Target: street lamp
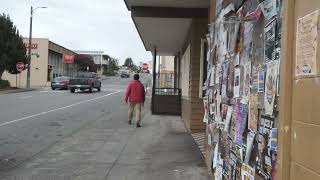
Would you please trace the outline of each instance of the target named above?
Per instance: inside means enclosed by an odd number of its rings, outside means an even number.
[[[48,7],[39,7],[33,8],[33,6],[31,6],[30,19],[30,24],[29,39],[28,54],[28,60],[27,75],[27,88],[30,88],[30,75],[31,59],[31,55],[32,57],[31,53],[32,37],[32,24],[33,14],[37,9],[41,9],[41,8],[43,9]]]

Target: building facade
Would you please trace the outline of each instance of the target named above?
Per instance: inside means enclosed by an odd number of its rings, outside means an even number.
[[[65,54],[73,57],[77,54],[76,53],[64,47],[53,42],[48,39],[42,38],[33,38],[32,41],[31,51],[32,51],[30,74],[31,74],[30,79],[30,83],[31,87],[43,87],[49,85],[52,80],[56,77],[63,76],[73,76],[77,73],[78,67],[74,62],[68,62],[64,61]],[[27,79],[27,70],[25,70],[17,75],[13,75],[7,72],[4,73],[2,78],[9,81],[12,87],[18,87],[22,88],[26,87]],[[23,41],[27,48],[29,42],[29,38],[24,38]]]

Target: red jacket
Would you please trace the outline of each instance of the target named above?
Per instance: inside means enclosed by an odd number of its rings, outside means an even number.
[[[128,102],[128,100],[132,103],[144,103],[145,101],[145,91],[144,86],[141,82],[137,80],[133,80],[133,81],[129,83],[125,96],[125,101]]]

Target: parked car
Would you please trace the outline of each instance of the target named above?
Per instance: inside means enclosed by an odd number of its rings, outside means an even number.
[[[101,81],[97,74],[92,72],[79,72],[78,75],[73,78],[72,77],[69,81],[69,88],[71,93],[74,93],[76,89],[80,89],[81,91],[88,90],[91,94],[93,91],[93,89],[98,89],[96,90],[101,91]]]
[[[130,74],[128,72],[124,71],[122,71],[121,74],[121,78],[130,78]]]
[[[58,77],[54,78],[54,79],[51,83],[51,88],[52,90],[59,89],[68,90],[69,82],[70,77],[64,76],[60,77]]]

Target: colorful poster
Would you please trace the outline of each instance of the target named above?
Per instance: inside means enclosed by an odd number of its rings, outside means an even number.
[[[276,36],[275,34],[276,20],[274,20],[268,24],[265,28],[264,30],[265,46],[265,51],[264,55],[265,57],[265,61],[266,63],[271,61],[275,60],[276,52]]]
[[[268,21],[273,17],[277,15],[277,9],[276,0],[266,0],[260,4],[261,9],[266,20]]]
[[[240,97],[240,84],[241,72],[240,68],[235,68],[235,73],[234,84],[234,88],[233,93],[234,91],[234,97]]]
[[[244,163],[243,162],[241,169],[241,180],[254,180],[255,174],[255,169]]]
[[[296,49],[296,76],[310,75],[314,75],[317,74],[317,66],[316,62],[317,60],[318,34],[318,30],[319,26],[318,24],[319,14],[320,10],[317,10],[305,16],[297,20],[297,26]]]
[[[252,62],[248,61],[244,64],[244,78],[243,89],[242,93],[243,97],[242,103],[243,103],[247,104],[248,102],[248,97],[250,94],[250,87],[251,71],[251,63]]]
[[[258,106],[259,104],[258,99],[258,95],[252,95],[250,96],[249,97],[249,112],[248,125],[248,129],[250,129],[252,131],[257,132],[258,115]]]
[[[268,63],[267,64],[267,68],[266,81],[266,85],[264,101],[265,113],[268,115],[272,115],[273,113],[274,105],[276,90],[276,85],[278,69],[278,61],[273,61]]]
[[[258,92],[264,92],[265,90],[265,71],[261,68],[260,67],[258,74]]]

